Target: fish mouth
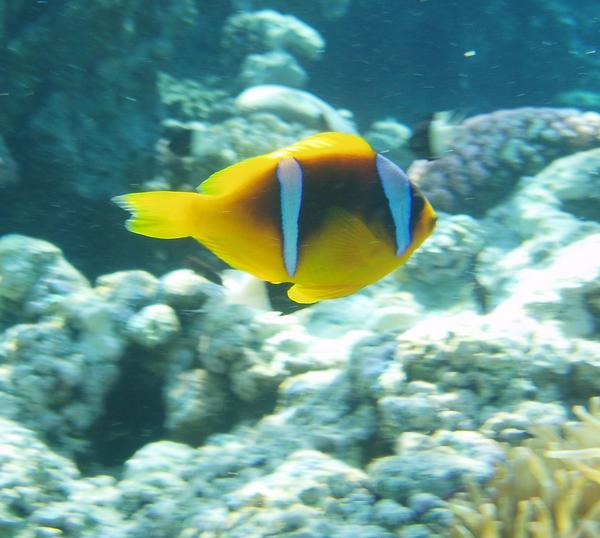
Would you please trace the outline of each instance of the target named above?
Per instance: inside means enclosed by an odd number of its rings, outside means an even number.
[[[433,232],[437,224],[438,218],[438,217],[439,216],[435,215],[430,218],[428,225],[428,230],[429,232]]]

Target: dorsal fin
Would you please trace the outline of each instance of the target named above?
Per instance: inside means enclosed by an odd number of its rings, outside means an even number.
[[[238,189],[249,183],[254,182],[257,176],[269,173],[275,169],[277,162],[264,158],[267,156],[263,155],[242,161],[214,173],[198,186],[197,190],[202,193],[212,195],[225,195]]]
[[[374,151],[365,140],[358,136],[350,134],[337,132],[323,132],[301,140],[291,145],[271,153],[265,156],[278,160],[284,157],[291,156],[298,158],[304,161],[325,154],[331,154],[332,150],[339,150],[340,154],[350,154],[359,157],[370,157],[374,155]]]

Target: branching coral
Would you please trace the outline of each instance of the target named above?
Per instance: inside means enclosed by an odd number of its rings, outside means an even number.
[[[581,421],[565,424],[560,431],[547,429],[537,431],[527,445],[510,449],[506,462],[484,492],[474,484],[469,484],[469,493],[459,495],[450,501],[450,506],[456,517],[456,522],[450,533],[451,538],[592,538],[600,536],[600,398],[592,398],[589,411],[578,405],[572,410]]]

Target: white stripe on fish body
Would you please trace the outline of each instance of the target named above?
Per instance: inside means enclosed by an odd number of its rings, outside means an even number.
[[[285,269],[289,276],[293,276],[296,273],[298,261],[299,219],[302,200],[303,182],[303,172],[301,166],[295,158],[291,157],[285,157],[277,164],[277,177],[280,187],[281,223],[283,243],[283,254]]]
[[[396,245],[396,256],[402,255],[407,249],[412,241],[410,227],[411,212],[412,200],[410,183],[408,178],[401,168],[381,154],[376,154],[376,167],[389,207],[395,227]]]

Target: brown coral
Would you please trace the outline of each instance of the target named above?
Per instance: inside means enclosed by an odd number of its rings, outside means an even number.
[[[501,110],[472,117],[465,120],[449,144],[448,151],[439,159],[429,162],[416,162],[409,171],[409,175],[419,186],[437,210],[453,213],[464,213],[480,216],[507,196],[521,177],[535,175],[554,160],[579,151],[600,147],[600,114],[575,109],[525,107],[509,110]]]
[[[578,405],[572,410],[581,421],[565,424],[560,431],[547,429],[535,432],[535,437],[524,446],[509,449],[506,462],[483,493],[475,484],[469,484],[469,493],[459,495],[450,501],[450,506],[456,517],[456,522],[450,533],[451,538],[597,538],[600,534],[600,398],[592,398],[589,411]]]

